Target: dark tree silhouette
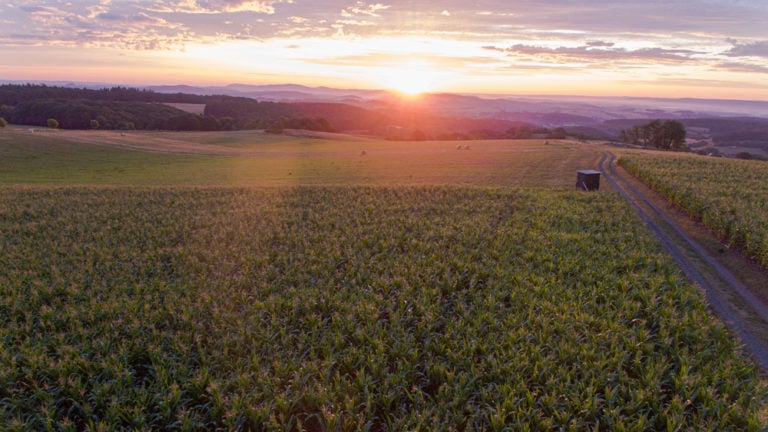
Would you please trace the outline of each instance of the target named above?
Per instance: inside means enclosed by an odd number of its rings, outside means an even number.
[[[666,150],[673,150],[685,148],[685,144],[686,132],[685,127],[681,122],[674,120],[667,120],[663,122],[658,119],[645,124],[633,126],[620,132],[620,138],[623,142]]]

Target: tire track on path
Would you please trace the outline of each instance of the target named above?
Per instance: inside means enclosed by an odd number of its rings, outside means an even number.
[[[604,151],[598,164],[600,170],[608,182],[632,204],[645,224],[677,263],[686,276],[703,290],[711,307],[721,320],[734,332],[738,335],[746,349],[764,373],[768,373],[768,341],[759,329],[768,329],[768,306],[754,295],[745,285],[692,238],[664,211],[657,206],[643,193],[636,188],[621,174],[615,168],[616,156],[610,152]]]

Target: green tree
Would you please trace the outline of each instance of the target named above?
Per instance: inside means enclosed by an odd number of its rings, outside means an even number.
[[[655,120],[645,124],[633,126],[620,132],[619,137],[623,142],[666,150],[673,150],[685,148],[685,144],[686,132],[685,127],[681,122],[674,120],[667,120],[663,122],[660,120]]]
[[[670,150],[685,148],[686,131],[685,127],[681,122],[674,120],[666,120],[661,126],[659,133],[659,148]]]
[[[327,119],[323,118],[317,118],[316,120],[317,126],[319,131],[329,132],[333,131],[333,129],[330,124],[330,123]]]
[[[651,146],[655,147],[660,148],[659,143],[659,133],[662,124],[660,120],[656,119],[646,124],[641,127],[641,143],[645,146]]]
[[[91,119],[93,120],[90,120],[90,125],[92,129],[99,129],[100,125],[99,121],[95,119]]]
[[[547,138],[556,139],[565,139],[567,135],[567,134],[566,130],[562,127],[558,127],[549,131]]]
[[[13,115],[14,110],[14,106],[7,105],[3,104],[0,104],[0,117],[9,118]]]
[[[59,123],[56,119],[52,118],[49,118],[47,121],[47,127],[52,129],[56,129],[59,128]]]
[[[8,124],[4,117],[0,117],[0,128],[5,128]]]
[[[622,130],[619,135],[619,139],[623,142],[633,144],[639,144],[639,129],[636,125],[632,127],[627,129]]]
[[[268,126],[265,130],[266,133],[277,134],[282,134],[284,131],[287,120],[285,119],[282,119],[275,121]]]
[[[515,139],[527,139],[532,137],[534,130],[530,125],[524,124],[516,128],[511,128],[507,130],[507,137]]]
[[[201,130],[206,131],[216,131],[221,130],[221,126],[220,122],[217,118],[209,116],[204,116],[200,118],[200,126]]]
[[[427,139],[426,135],[423,131],[419,130],[415,130],[411,133],[410,137],[410,141],[424,141]]]

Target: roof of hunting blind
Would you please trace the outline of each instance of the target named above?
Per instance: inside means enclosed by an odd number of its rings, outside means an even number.
[[[589,170],[580,170],[576,173],[589,175],[594,174],[601,174],[601,172],[596,170],[591,170],[591,169]]]

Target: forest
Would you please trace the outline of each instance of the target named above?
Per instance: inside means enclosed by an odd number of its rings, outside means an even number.
[[[97,90],[68,88],[52,86],[27,84],[23,85],[0,85],[0,117],[12,124],[46,127],[52,118],[61,129],[160,130],[193,131],[212,131],[223,130],[300,128],[313,130],[330,131],[331,127],[325,119],[300,117],[298,110],[290,104],[265,102],[259,102],[251,99],[222,96],[203,96],[180,93],[167,94],[131,88],[116,87]],[[167,104],[209,104],[215,111],[202,115],[192,114]],[[244,105],[250,106],[247,111],[241,110]]]

